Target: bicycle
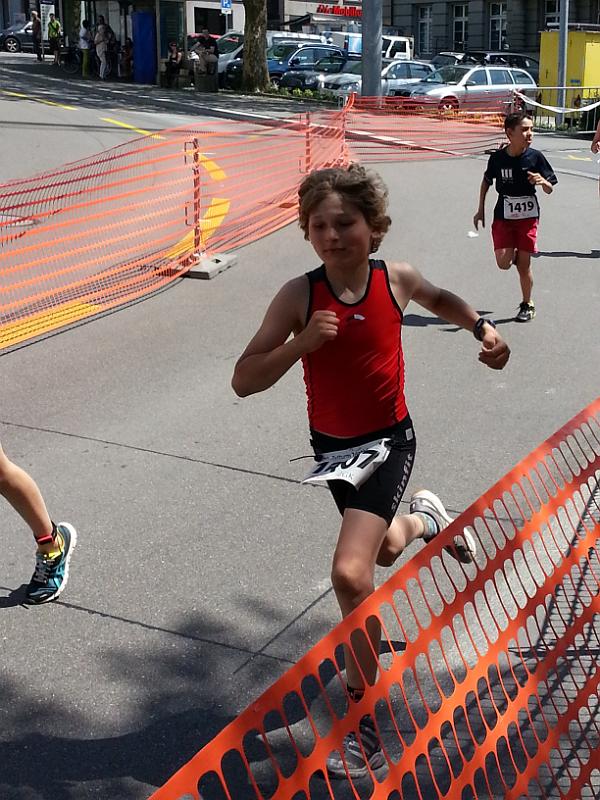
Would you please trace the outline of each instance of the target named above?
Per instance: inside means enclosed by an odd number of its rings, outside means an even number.
[[[72,45],[67,48],[61,48],[59,59],[60,67],[68,74],[75,74],[81,70],[82,60],[81,50],[77,47]]]

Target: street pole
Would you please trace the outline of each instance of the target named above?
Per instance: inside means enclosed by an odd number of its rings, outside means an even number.
[[[567,64],[568,54],[568,32],[569,10],[569,0],[559,0],[560,4],[558,61],[558,86],[560,87],[558,91],[558,101],[557,105],[562,108],[566,107]],[[557,115],[557,124],[562,125],[564,121],[564,114],[561,113]]]
[[[382,0],[363,0],[362,9],[362,97],[381,97],[382,45]]]

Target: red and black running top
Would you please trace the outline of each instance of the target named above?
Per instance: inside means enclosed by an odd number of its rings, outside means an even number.
[[[328,280],[324,265],[308,273],[310,289],[307,323],[313,313],[319,310],[330,310],[335,312],[340,320],[337,336],[303,358],[309,422],[311,429],[335,437],[353,437],[380,430],[394,425],[404,419],[408,414],[404,394],[404,362],[401,337],[403,314],[392,293],[385,261],[370,260],[367,288],[362,299],[354,303],[346,303],[337,298]]]

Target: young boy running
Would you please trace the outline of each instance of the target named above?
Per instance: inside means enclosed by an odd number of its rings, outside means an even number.
[[[490,321],[482,319],[463,299],[430,283],[407,263],[388,263],[368,257],[377,249],[391,222],[387,214],[387,190],[379,177],[354,164],[347,168],[324,169],[310,174],[300,186],[300,225],[323,265],[286,283],[271,302],[261,326],[236,364],[232,382],[235,392],[242,397],[271,388],[298,360],[303,361],[312,445],[317,458],[314,477],[325,477],[342,519],[332,567],[332,584],[344,618],[374,591],[375,564],[391,566],[409,543],[421,537],[428,542],[452,521],[439,498],[425,489],[412,495],[409,515],[395,516],[414,463],[416,439],[404,396],[404,364],[401,335],[404,310],[412,299],[437,316],[473,332],[482,344],[478,359],[487,366],[499,370],[507,363],[510,351]],[[351,777],[358,777],[385,764],[372,717],[363,716],[359,726],[361,746],[353,733],[344,740],[343,757],[333,753],[326,764],[332,775],[345,776],[344,759]],[[367,640],[355,644],[356,661],[346,648],[346,676],[350,698],[361,700],[365,683],[374,684],[378,667]],[[473,538],[457,536],[451,551],[454,556],[468,562],[476,552]],[[380,627],[374,620],[368,625],[374,653],[379,651]]]
[[[26,602],[33,604],[47,603],[57,598],[64,589],[68,579],[69,560],[76,543],[77,534],[74,527],[68,523],[54,524],[49,517],[44,501],[37,485],[31,477],[22,469],[9,460],[0,445],[0,492],[31,529],[37,545],[36,562],[34,573],[26,589]]]
[[[540,186],[547,195],[551,193],[558,180],[543,153],[530,147],[533,136],[533,121],[525,112],[518,112],[507,115],[504,125],[509,144],[491,154],[480,188],[479,206],[473,220],[476,231],[480,221],[485,228],[485,199],[488,191],[495,179],[498,200],[494,209],[494,220],[492,226],[492,235],[497,266],[501,269],[509,270],[514,262],[518,270],[522,294],[522,301],[515,319],[520,322],[530,322],[535,316],[535,306],[532,300],[533,280],[531,266],[531,254],[537,252],[536,241],[540,211],[536,193],[536,186]]]

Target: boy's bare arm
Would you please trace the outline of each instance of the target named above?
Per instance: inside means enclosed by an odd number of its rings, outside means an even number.
[[[259,329],[248,345],[236,364],[232,381],[233,390],[242,397],[268,389],[272,386],[304,355],[317,349],[337,335],[339,320],[334,311],[316,311],[304,328],[304,322],[308,301],[308,280],[303,276],[287,282],[273,300]],[[288,341],[291,333],[295,336]]]
[[[545,178],[539,173],[529,171],[527,172],[529,182],[533,185],[540,186],[546,194],[551,194],[553,190],[553,185]]]
[[[479,195],[479,203],[477,211],[473,218],[473,223],[476,230],[480,221],[483,227],[485,227],[485,199],[490,186],[490,185],[484,178],[481,183]]]
[[[412,299],[437,316],[472,332],[479,315],[471,306],[458,296],[429,282],[415,269],[408,265],[392,265],[392,268],[401,267],[401,277],[409,295],[407,299]],[[510,350],[496,329],[488,324],[484,324],[482,332],[482,345],[479,355],[479,360],[491,368],[496,369],[502,369],[508,361],[510,354]]]
[[[290,335],[298,323],[298,302],[301,292],[299,282],[303,279],[296,279],[285,284],[272,301],[258,330],[236,363],[232,380],[232,387],[238,396],[245,396],[268,389],[278,381],[302,355],[295,338],[288,341]]]

